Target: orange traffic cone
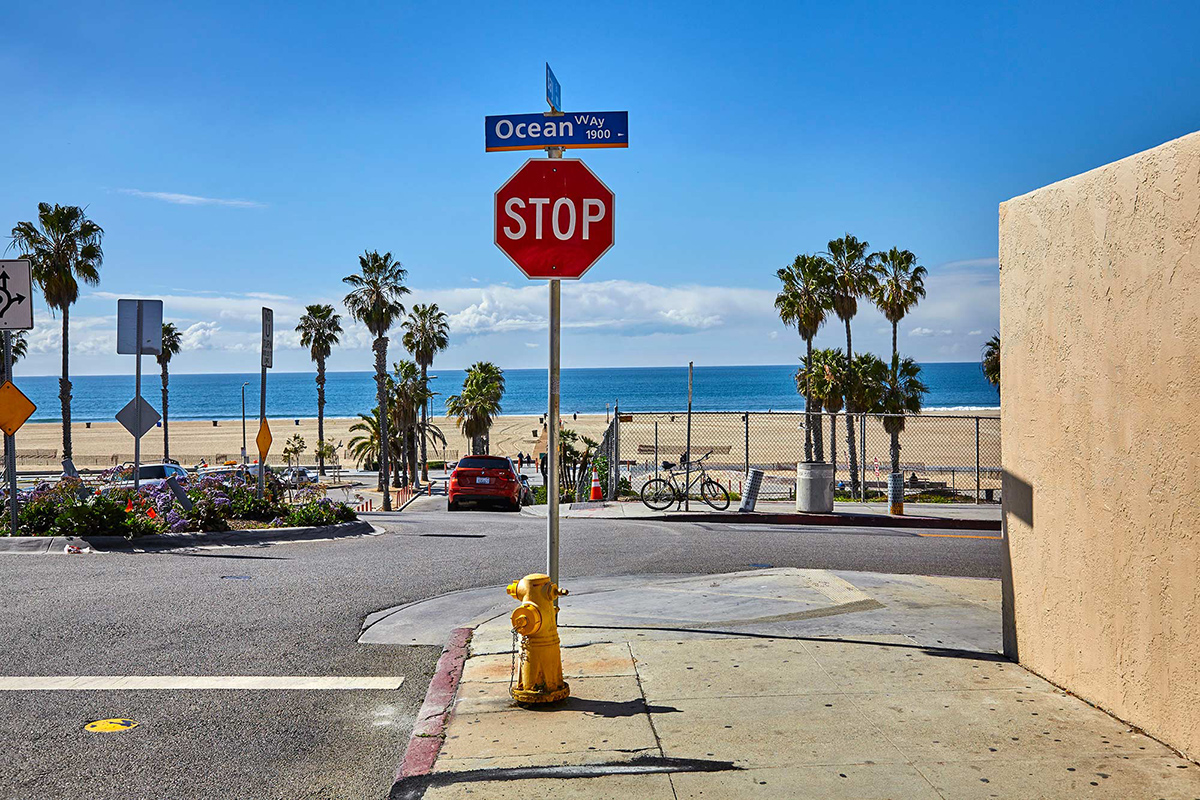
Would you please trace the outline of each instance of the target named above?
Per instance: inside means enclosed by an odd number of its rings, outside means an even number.
[[[592,482],[590,496],[590,500],[594,501],[603,500],[603,495],[600,484],[597,471],[595,465],[593,465],[592,474]]]

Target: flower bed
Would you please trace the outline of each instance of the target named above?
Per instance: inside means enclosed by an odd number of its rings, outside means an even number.
[[[77,478],[64,478],[56,483],[45,483],[20,494],[19,536],[67,536],[118,535],[133,538],[150,534],[229,530],[234,527],[291,527],[324,526],[358,519],[350,506],[325,498],[321,489],[310,487],[297,491],[289,502],[286,491],[275,476],[268,474],[263,497],[258,498],[255,485],[237,477],[223,481],[219,478],[185,478],[179,482],[192,502],[192,508],[186,511],[166,484],[143,486],[136,492],[131,488],[104,489],[87,486]]]

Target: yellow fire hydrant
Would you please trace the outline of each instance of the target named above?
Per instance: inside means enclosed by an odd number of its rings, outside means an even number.
[[[519,703],[549,703],[569,697],[569,685],[563,680],[560,645],[557,626],[556,597],[568,595],[568,591],[552,584],[548,575],[535,573],[509,585],[508,594],[522,603],[513,611],[511,617],[513,631],[524,638],[521,648],[521,662],[516,684],[511,689],[512,698]]]

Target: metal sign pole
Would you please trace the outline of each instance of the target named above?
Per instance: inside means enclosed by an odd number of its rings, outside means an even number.
[[[261,370],[260,397],[260,429],[266,418],[266,388],[267,368],[265,363],[261,363]],[[265,483],[266,457],[264,453],[260,453],[257,486],[257,493],[259,498],[264,497]]]
[[[142,426],[141,382],[143,331],[143,302],[138,299],[136,309],[135,382],[135,403],[136,427],[134,449],[134,465],[133,486],[135,493],[139,491],[140,479],[140,442]]]
[[[560,537],[559,514],[559,468],[560,366],[560,337],[561,281],[551,279],[549,290],[549,405],[547,493],[548,513],[548,572],[552,583],[557,584],[559,579],[559,551]]]
[[[14,536],[18,535],[17,482],[16,469],[15,437],[5,434],[5,468],[7,473],[9,505],[11,522],[11,534]],[[3,333],[3,360],[6,379],[11,382],[13,365],[12,360],[12,332],[6,329]]]
[[[687,415],[685,465],[684,510],[690,510],[690,479],[692,416],[693,366],[693,362],[689,362],[688,371],[688,396]]]
[[[560,384],[561,280],[551,279],[549,289],[549,356],[548,395],[549,405],[547,493],[548,514],[547,537],[547,571],[553,584],[559,583],[560,522],[559,513],[559,492]],[[547,156],[552,159],[562,159],[562,148],[547,148]]]

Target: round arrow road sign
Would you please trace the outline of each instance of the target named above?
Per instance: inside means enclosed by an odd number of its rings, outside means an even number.
[[[17,260],[0,260],[0,330],[28,330],[33,328],[31,261],[24,259]]]

